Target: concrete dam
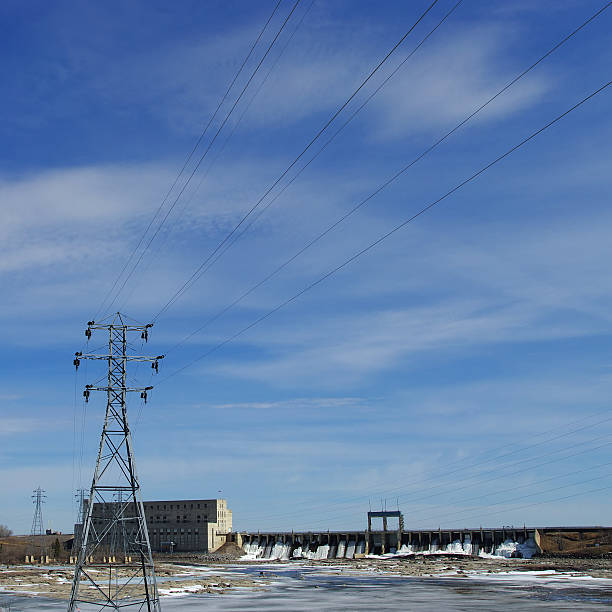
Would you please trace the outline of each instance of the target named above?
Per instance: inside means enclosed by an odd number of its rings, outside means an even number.
[[[368,555],[401,554],[459,554],[463,555],[530,558],[535,554],[556,555],[599,556],[612,553],[612,527],[513,527],[462,529],[412,530],[404,528],[404,519],[399,511],[368,512],[368,529],[361,531],[257,532],[228,533],[228,540],[237,543],[252,559],[353,559]],[[372,529],[372,519],[382,519],[382,529]],[[389,529],[388,519],[397,520],[397,529]]]
[[[253,559],[351,559],[370,554],[381,555],[388,553],[397,554],[451,554],[529,557],[538,552],[537,530],[533,528],[515,528],[479,529],[468,530],[370,531],[285,532],[235,533],[232,538]]]

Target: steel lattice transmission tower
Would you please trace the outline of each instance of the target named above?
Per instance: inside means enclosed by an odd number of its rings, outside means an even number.
[[[85,503],[86,490],[82,488],[78,488],[75,497],[77,508],[77,514],[75,522],[74,547],[76,551],[80,550],[81,542],[81,538],[85,521],[85,512],[86,508]],[[76,528],[78,524],[79,529]]]
[[[40,548],[40,554],[43,555],[45,551],[44,548],[44,538],[45,532],[43,523],[42,506],[46,497],[44,490],[39,487],[33,491],[32,499],[35,507],[31,531],[32,547],[36,547],[37,540]]]
[[[159,360],[164,356],[150,357],[127,354],[128,336],[138,333],[146,342],[151,324],[144,325],[128,323],[125,315],[117,313],[104,322],[89,321],[85,334],[89,340],[94,330],[108,332],[108,352],[104,354],[76,353],[74,364],[77,368],[82,359],[103,360],[108,362],[107,386],[86,385],[84,395],[87,402],[92,391],[102,391],[107,393],[106,413],[89,498],[85,502],[84,522],[68,611],[116,609],[128,606],[133,610],[161,611],[151,550],[139,482],[135,466],[131,434],[128,423],[126,404],[127,393],[138,392],[146,403],[147,393],[152,387],[129,387],[127,380],[127,362],[150,362],[153,369],[157,372]],[[126,536],[117,538],[118,533]]]
[[[110,551],[112,556],[121,555],[123,551],[128,549],[128,533],[125,521],[121,521],[116,523],[111,534],[111,538]],[[114,507],[118,508],[122,507],[124,500],[123,491],[120,491],[113,495],[114,501]]]

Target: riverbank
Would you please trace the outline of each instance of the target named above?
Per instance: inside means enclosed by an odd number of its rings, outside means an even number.
[[[612,555],[592,557],[562,556],[535,556],[531,559],[496,556],[481,556],[477,557],[463,554],[444,553],[428,554],[419,553],[413,554],[377,556],[373,555],[354,559],[318,559],[286,560],[252,559],[237,547],[220,552],[203,555],[194,554],[157,557],[165,563],[180,563],[186,565],[221,566],[230,564],[266,566],[293,564],[305,567],[344,567],[359,570],[371,570],[408,576],[434,576],[444,572],[446,567],[456,568],[459,574],[473,572],[488,574],[493,574],[511,571],[552,571],[560,573],[574,573],[595,578],[612,579]]]
[[[528,580],[532,582],[549,582],[592,581],[612,589],[612,558],[579,559],[557,558],[516,559],[510,558],[482,558],[448,554],[450,555],[425,555],[383,558],[365,558],[350,560],[306,560],[294,561],[240,560],[231,554],[216,558],[190,555],[188,559],[172,559],[158,560],[155,568],[161,597],[214,594],[221,595],[238,590],[268,590],[281,574],[293,571],[300,573],[333,576],[367,577],[373,580],[393,577],[461,581],[480,580]],[[0,593],[33,598],[40,597],[62,600],[69,599],[74,568],[67,566],[0,566]]]
[[[347,566],[359,571],[371,571],[402,576],[425,577],[462,577],[504,574],[511,572],[516,573],[551,574],[612,580],[612,558],[547,558],[543,557],[528,559],[471,557],[463,555],[417,555],[402,557],[356,559],[348,563],[337,560],[305,561],[306,565],[321,567]]]
[[[161,563],[156,566],[156,574],[160,596],[173,596],[189,594],[222,594],[237,588],[264,588],[268,582],[264,577],[255,579],[204,565],[186,566],[178,564]],[[74,569],[69,566],[0,566],[0,593],[29,597],[41,597],[65,600],[70,597]],[[128,573],[119,571],[118,579],[126,578]]]

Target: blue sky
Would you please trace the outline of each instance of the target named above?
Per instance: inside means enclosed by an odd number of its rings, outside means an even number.
[[[609,39],[612,12],[606,11],[383,192],[263,286],[179,348],[168,350],[248,289],[439,138],[604,5],[600,2],[484,2],[465,0],[351,122],[196,284],[157,320],[146,351],[167,354],[149,404],[129,403],[144,498],[227,497],[237,529],[354,528],[364,526],[367,507],[401,506],[409,526],[606,524],[612,493],[609,481],[612,441],[611,382],[610,173],[612,125],[607,89],[504,161],[325,282],[240,337],[166,381],[164,377],[197,358],[358,251],[608,81],[612,55]],[[84,331],[135,246],[273,7],[271,2],[4,3],[2,7],[0,160],[1,316],[0,522],[23,534],[32,524],[31,490],[41,485],[47,492],[45,523],[70,532],[74,516],[73,490],[90,484],[104,404],[101,396],[82,406],[81,388],[103,372],[92,365],[74,374],[71,355],[82,347]],[[145,323],[154,316],[416,20],[429,2],[302,1],[186,191],[115,303],[123,312]],[[331,127],[342,123],[456,3],[440,0]],[[294,3],[283,1],[222,110],[223,117]],[[146,385],[152,379],[144,369],[134,373]]]

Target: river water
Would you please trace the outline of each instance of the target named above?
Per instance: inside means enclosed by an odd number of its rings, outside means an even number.
[[[262,577],[270,582],[263,590],[242,588],[223,594],[162,597],[162,609],[166,612],[277,610],[374,610],[378,611],[393,610],[443,611],[502,610],[522,611],[541,610],[559,610],[586,611],[612,608],[612,580],[603,580],[550,573],[511,572],[504,574],[473,576],[463,578],[391,576],[377,573],[332,571],[329,567],[304,566],[288,563],[225,567],[223,570],[235,575]],[[66,603],[38,598],[16,597],[0,594],[0,612],[51,611],[66,610]]]

